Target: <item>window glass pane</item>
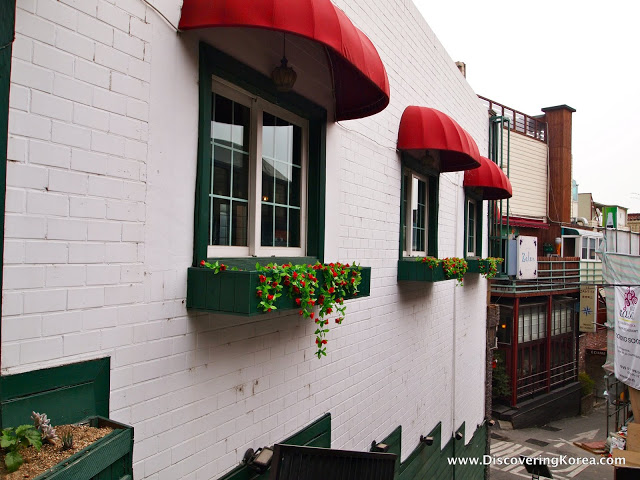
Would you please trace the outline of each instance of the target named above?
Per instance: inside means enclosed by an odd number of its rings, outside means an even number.
[[[286,247],[288,242],[288,225],[287,208],[279,207],[275,207],[275,236],[273,246],[279,246]]]
[[[596,258],[596,254],[595,250],[596,240],[595,238],[590,238],[589,241],[589,259],[595,260]]]
[[[231,156],[232,152],[230,149],[214,145],[213,152],[214,154],[213,163],[212,194],[227,197],[230,195],[231,175]]]
[[[290,169],[288,163],[277,161],[274,162],[275,192],[275,203],[283,205],[288,204],[288,196],[289,184],[291,180],[290,175]]]
[[[418,178],[414,177],[412,179],[411,191],[412,201],[412,250],[420,252],[426,251],[426,183]]]
[[[263,172],[262,191],[262,246],[300,246],[301,228],[300,222],[301,216],[300,210],[302,194],[301,169],[302,143],[302,129],[278,117],[265,112],[263,116],[263,131],[262,168]],[[271,233],[264,232],[265,229],[271,229]],[[296,228],[295,232],[289,229]]]
[[[231,222],[230,213],[230,204],[229,200],[224,200],[217,198],[212,198],[212,207],[211,205],[212,216],[210,238],[210,245],[230,245],[230,240],[229,235]]]
[[[250,109],[223,96],[213,93],[212,108],[212,125],[211,134],[213,158],[212,159],[210,199],[210,245],[224,245],[247,246],[247,208],[249,177],[249,159],[247,153],[250,129]]]
[[[273,161],[268,159],[263,159],[262,166],[262,201],[274,203],[274,197],[275,175],[274,170]]]
[[[247,241],[248,203],[246,202],[233,201],[232,204],[232,219],[231,244],[238,246],[247,246]]]
[[[212,137],[217,143],[227,146],[231,146],[231,130],[233,111],[232,101],[222,96],[214,94],[214,100],[212,103],[213,108]]]
[[[249,166],[249,155],[239,152],[234,152],[233,157],[233,198],[248,200]]]
[[[476,233],[475,219],[476,215],[476,204],[472,201],[468,201],[468,210],[467,239],[467,252],[473,254],[475,253]]]
[[[262,207],[261,230],[261,245],[273,245],[273,226],[273,208],[271,205],[267,205],[263,203]]]
[[[289,247],[300,247],[300,209],[289,209]]]
[[[402,236],[403,246],[402,245],[403,252],[407,247],[407,234],[408,236],[407,227],[408,202],[409,188],[409,177],[407,174],[403,174],[402,183],[403,198],[402,199],[402,212],[404,213],[401,219],[402,225]]]

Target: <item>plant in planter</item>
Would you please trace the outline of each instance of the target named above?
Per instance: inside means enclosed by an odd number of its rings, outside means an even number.
[[[0,447],[6,450],[5,457],[5,465],[9,473],[16,471],[23,464],[24,460],[20,452],[23,449],[32,446],[39,451],[42,445],[41,434],[34,425],[22,425],[15,428],[6,428],[2,430],[2,435],[0,438]]]
[[[498,265],[503,263],[504,259],[492,257],[488,257],[479,263],[479,268],[480,272],[485,278],[490,279],[495,277],[498,271]]]
[[[358,287],[362,280],[361,269],[358,265],[337,263],[323,264],[318,262],[314,265],[270,264],[263,266],[256,264],[256,270],[262,273],[259,278],[260,283],[256,290],[256,294],[260,299],[259,307],[265,312],[270,312],[276,309],[275,302],[284,292],[300,307],[299,314],[305,318],[310,318],[316,323],[317,327],[314,333],[316,337],[315,342],[317,349],[316,354],[318,358],[326,355],[326,335],[329,331],[328,326],[329,321],[326,317],[333,314],[337,314],[336,323],[341,324],[344,319],[346,308],[344,301],[345,297],[358,294]]]
[[[464,259],[456,257],[448,257],[442,260],[443,269],[447,277],[456,279],[456,285],[463,285],[463,278],[468,269],[468,263]]]
[[[428,256],[426,257],[420,257],[415,260],[418,262],[420,262],[425,265],[430,269],[433,269],[439,266],[442,262],[442,261],[434,257]]]

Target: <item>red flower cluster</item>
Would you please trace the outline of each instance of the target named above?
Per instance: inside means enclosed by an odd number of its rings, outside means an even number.
[[[291,297],[299,308],[300,315],[313,320],[317,326],[315,332],[318,358],[326,354],[326,334],[330,331],[326,327],[330,321],[324,317],[335,313],[339,314],[336,324],[342,323],[346,309],[343,305],[344,297],[348,295],[356,296],[358,292],[358,286],[362,279],[360,267],[353,265],[337,263],[326,265],[318,263],[314,265],[270,264],[263,267],[257,264],[256,268],[260,273],[258,280],[257,295],[260,299],[259,306],[263,311],[268,312],[276,309],[276,301],[284,293]]]

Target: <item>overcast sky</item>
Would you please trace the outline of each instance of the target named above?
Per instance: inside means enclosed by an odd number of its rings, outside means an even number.
[[[530,115],[539,115],[543,107],[565,104],[577,109],[573,116],[573,176],[581,193],[591,192],[595,201],[628,207],[630,213],[640,211],[640,0],[611,0],[606,2],[568,0],[504,1],[483,2],[476,0],[413,0],[454,61],[464,61],[467,66],[467,79],[476,93]]]

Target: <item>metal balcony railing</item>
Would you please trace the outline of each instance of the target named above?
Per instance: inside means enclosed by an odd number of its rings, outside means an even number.
[[[533,138],[542,142],[547,143],[547,124],[543,121],[491,100],[485,97],[478,96],[487,108],[496,112],[496,115],[509,119],[510,130],[517,133]]]
[[[538,264],[537,279],[529,280],[521,280],[509,278],[494,278],[491,283],[491,290],[492,294],[523,294],[543,292],[557,292],[576,291],[580,289],[581,277],[581,263],[579,257],[538,257]]]

